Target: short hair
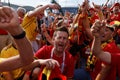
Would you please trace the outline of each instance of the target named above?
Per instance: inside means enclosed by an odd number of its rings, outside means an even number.
[[[68,28],[65,26],[59,26],[61,27],[57,27],[54,33],[53,37],[55,37],[57,32],[60,31],[66,32],[68,35],[69,36]]]
[[[18,11],[20,11],[25,14],[26,13],[26,9],[22,7],[18,7],[17,10]]]

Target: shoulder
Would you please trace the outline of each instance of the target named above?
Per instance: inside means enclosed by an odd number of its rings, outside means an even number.
[[[46,45],[45,44],[42,48],[49,51],[50,50],[54,47],[50,45],[51,46]]]
[[[65,50],[66,58],[69,60],[74,60],[74,58],[71,54],[70,52],[66,51]]]
[[[27,13],[26,13],[23,19],[24,20],[31,20],[32,18],[32,20],[37,18],[33,16],[29,16],[29,12]]]
[[[102,50],[110,52],[111,53],[115,53],[119,52],[119,49],[113,40],[112,43],[111,41],[108,45],[107,43],[106,47]]]
[[[52,46],[45,45],[39,49],[35,54],[35,56],[38,56],[36,57],[41,56],[49,56],[45,54],[50,54],[51,50],[52,50]]]

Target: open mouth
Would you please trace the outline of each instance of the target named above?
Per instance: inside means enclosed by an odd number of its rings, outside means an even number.
[[[104,39],[105,37],[105,35],[101,35],[101,39]]]
[[[104,38],[105,36],[105,34],[102,34],[101,37]]]
[[[62,43],[60,43],[58,44],[59,48],[63,48],[64,46],[64,44]]]
[[[57,45],[63,47],[65,45],[63,44],[58,43],[60,44]]]

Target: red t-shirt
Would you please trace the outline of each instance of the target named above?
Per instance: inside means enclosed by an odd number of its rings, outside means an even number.
[[[110,43],[102,50],[112,53],[110,54],[115,54],[119,52],[119,50],[114,41]],[[116,69],[117,67],[113,65],[111,65],[111,67],[110,71],[106,77],[105,80],[116,80]]]
[[[60,67],[62,66],[58,67],[56,66],[52,71],[50,75],[49,80],[51,80],[56,77],[60,77],[58,76],[63,75],[67,77],[73,77],[74,71],[74,66],[75,62],[73,57],[72,56],[69,52],[65,51],[65,64],[63,73],[62,74],[60,70],[61,68]],[[44,46],[40,49],[38,51],[35,55],[37,58],[42,59],[47,59],[51,58],[51,51],[53,47],[54,46],[45,46],[47,45]],[[63,60],[63,56],[61,57],[57,57],[57,56],[53,54],[52,60],[53,59],[54,59],[58,61],[60,65],[62,64]],[[40,79],[42,74],[42,69],[41,71],[39,76],[39,80],[42,80]],[[41,67],[42,68],[43,70],[43,67]]]
[[[119,50],[114,41],[111,42],[105,46],[103,50],[111,53],[111,54],[115,54],[119,52]],[[97,60],[97,62],[96,62],[94,71],[92,72],[91,73],[92,80],[96,80],[95,79],[97,75],[100,71],[101,69],[101,65],[102,61],[101,60]],[[116,66],[112,65],[111,64],[112,69],[111,67],[110,71],[106,77],[105,80],[116,80]]]

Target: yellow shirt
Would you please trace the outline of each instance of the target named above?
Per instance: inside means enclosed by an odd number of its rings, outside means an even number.
[[[5,80],[4,76],[3,78],[1,71],[0,73],[0,80]],[[0,62],[2,62],[4,59],[5,58],[0,58]]]
[[[2,58],[8,58],[19,54],[18,50],[16,49],[12,46],[10,46],[10,47],[6,49],[5,48],[1,51],[0,58],[0,62]],[[13,71],[12,72],[14,79],[16,79],[23,75],[24,71],[20,70],[22,69],[21,68],[17,69]],[[9,66],[8,65],[8,67],[9,67]],[[4,72],[3,73],[4,75]],[[0,78],[0,80],[1,80],[1,79]]]
[[[0,58],[7,58],[18,55],[19,53],[17,49],[16,49],[12,46],[10,47],[6,49],[4,49],[6,48],[2,49],[0,56]]]
[[[27,14],[26,14],[22,22],[22,24],[21,24],[24,29],[26,33],[27,38],[31,41],[34,41],[36,39],[36,35],[39,33],[36,32],[37,26],[38,26],[36,17],[28,17]]]

